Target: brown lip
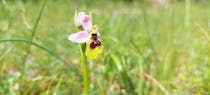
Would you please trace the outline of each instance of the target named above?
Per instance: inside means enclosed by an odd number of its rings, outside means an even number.
[[[90,48],[92,49],[96,49],[94,48],[101,46],[101,42],[100,41],[96,39],[97,40],[93,40],[90,44]]]

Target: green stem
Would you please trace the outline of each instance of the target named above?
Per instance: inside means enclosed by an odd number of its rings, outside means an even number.
[[[86,44],[84,43],[85,44],[81,44],[80,49],[81,47],[80,51],[81,50],[82,59],[83,67],[83,72],[84,86],[84,95],[89,95],[89,86],[88,77],[88,73],[87,60],[86,53],[85,55]]]

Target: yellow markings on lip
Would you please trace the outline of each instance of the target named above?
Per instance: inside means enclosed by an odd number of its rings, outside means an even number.
[[[103,51],[102,46],[97,46],[93,49],[90,48],[90,44],[92,43],[92,40],[89,40],[87,45],[86,48],[86,56],[91,59],[95,59],[98,58],[99,55],[102,54]],[[99,39],[99,41],[100,41],[100,40]]]
[[[96,48],[92,50],[93,49],[88,48],[87,50],[86,48],[86,56],[91,59],[97,59],[100,54],[102,54],[102,50],[103,51],[101,47],[96,47]]]

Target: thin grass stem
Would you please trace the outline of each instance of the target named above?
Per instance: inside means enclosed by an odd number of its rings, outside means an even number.
[[[30,43],[34,42],[33,41],[33,39],[37,30],[38,25],[40,21],[42,15],[47,2],[47,0],[45,0],[43,5],[42,6],[41,10],[39,14],[35,24],[32,30],[32,35],[30,39]],[[26,69],[27,65],[26,67],[27,63],[26,65],[27,61],[31,48],[31,43],[28,47],[27,51],[26,49],[26,54],[23,61],[23,64],[24,68],[23,66],[24,70],[22,72],[22,76],[23,74],[22,78],[24,76],[27,68]]]

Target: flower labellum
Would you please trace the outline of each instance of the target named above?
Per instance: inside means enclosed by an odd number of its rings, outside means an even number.
[[[93,26],[91,17],[83,12],[79,12],[78,14],[75,14],[75,24],[80,30],[81,28],[81,31],[70,35],[68,36],[68,40],[69,40],[75,43],[86,43],[86,56],[91,59],[95,59],[101,54],[103,50],[102,49],[102,43],[100,39],[100,35],[101,36],[99,32],[99,28],[95,24],[93,28]]]
[[[92,32],[90,33],[91,35],[89,40],[86,46],[86,55],[88,58],[95,59],[101,54],[102,54],[102,50],[103,52],[102,48],[102,44],[100,39],[98,38],[96,30],[97,28],[97,26],[95,25]]]

